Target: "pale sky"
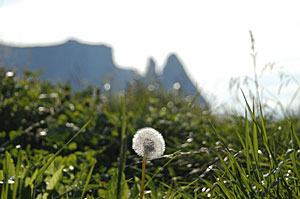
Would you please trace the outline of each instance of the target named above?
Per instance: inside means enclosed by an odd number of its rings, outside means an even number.
[[[287,0],[283,1],[271,0],[184,0],[119,0],[96,1],[88,0],[18,0],[12,1],[0,0],[0,41],[7,43],[26,46],[31,45],[45,45],[62,42],[69,38],[74,38],[84,42],[110,45],[113,49],[115,62],[120,66],[127,68],[134,68],[141,73],[145,72],[146,67],[149,57],[153,57],[161,71],[169,54],[176,53],[184,65],[192,80],[206,93],[216,95],[218,103],[229,103],[230,97],[228,92],[229,78],[246,75],[253,76],[253,69],[249,31],[252,30],[255,38],[255,46],[258,53],[257,62],[259,72],[268,62],[276,62],[275,68],[283,66],[285,71],[289,72],[300,80],[300,2]],[[272,79],[263,79],[267,82],[265,86],[272,90],[276,88],[275,95],[279,84],[272,81],[277,73],[273,72]],[[290,96],[297,87],[289,87],[289,94],[283,94],[278,97],[287,102]]]

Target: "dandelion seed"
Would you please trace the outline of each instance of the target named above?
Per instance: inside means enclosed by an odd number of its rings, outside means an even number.
[[[152,128],[147,127],[141,129],[137,131],[133,138],[133,145],[132,147],[136,153],[140,156],[144,157],[149,160],[159,158],[164,152],[165,148],[165,144],[164,140],[162,136],[159,132]]]
[[[165,148],[165,144],[164,140],[162,136],[159,132],[152,128],[147,127],[141,129],[137,131],[133,138],[133,143],[132,147],[134,150],[138,155],[143,157],[142,170],[142,178],[140,194],[140,199],[143,199],[144,191],[144,187],[146,168],[146,159],[150,160],[153,159],[161,157],[164,152]]]

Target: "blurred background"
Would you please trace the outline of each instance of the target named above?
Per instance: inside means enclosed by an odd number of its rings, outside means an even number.
[[[0,0],[0,24],[1,64],[21,74],[24,68],[32,71],[41,70],[41,78],[56,82],[68,81],[76,91],[91,85],[98,87],[105,92],[114,92],[122,90],[133,80],[141,80],[152,91],[159,83],[166,89],[180,89],[188,96],[195,96],[196,90],[200,92],[199,101],[202,105],[220,111],[235,109],[239,110],[245,105],[241,99],[241,88],[250,98],[257,89],[265,106],[276,108],[282,107],[286,108],[297,107],[300,72],[300,24],[299,3],[295,1],[260,1],[184,1],[175,0],[157,1],[142,1],[134,0],[124,1],[36,0]],[[259,87],[254,86],[257,82]]]

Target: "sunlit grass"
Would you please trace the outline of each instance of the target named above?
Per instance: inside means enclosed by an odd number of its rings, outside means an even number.
[[[108,98],[107,94],[94,95],[92,87],[73,95],[67,86],[55,85],[32,78],[16,79],[9,77],[0,82],[0,115],[2,119],[0,123],[0,182],[1,198],[125,198],[138,198],[141,190],[142,159],[133,152],[131,139],[137,130],[146,126],[157,129],[164,136],[166,147],[165,155],[148,163],[145,172],[144,198],[188,198],[299,198],[300,179],[299,168],[300,161],[299,118],[295,116],[276,118],[264,112],[260,104],[249,100],[243,93],[245,111],[245,115],[217,115],[208,110],[204,110],[196,104],[186,100],[180,93],[168,92],[160,90],[149,91],[141,85],[129,87],[126,96]]]

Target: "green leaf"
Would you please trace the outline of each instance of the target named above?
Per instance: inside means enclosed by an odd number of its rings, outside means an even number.
[[[15,175],[15,166],[12,158],[11,157],[10,153],[6,151],[5,153],[5,157],[3,165],[3,171],[4,183],[2,187],[1,198],[7,198],[8,196],[8,189],[9,185],[8,180]]]
[[[86,197],[88,199],[94,199],[94,197],[88,194]]]
[[[70,149],[68,150],[76,150],[77,148],[77,143],[76,142],[72,142],[73,143],[70,143],[68,148]]]
[[[15,166],[12,158],[11,157],[10,153],[6,151],[5,154],[5,158],[3,170],[4,172],[4,177],[6,181],[10,178],[14,176],[15,174]]]
[[[107,185],[105,194],[105,198],[117,198],[117,194],[115,190],[117,190],[118,176],[118,172],[114,172],[114,173],[111,179]],[[120,190],[119,199],[127,199],[129,198],[129,194],[130,192],[127,183],[125,179],[125,175],[123,173],[122,175],[122,181]]]
[[[3,181],[4,179],[4,177],[3,170],[0,170],[0,181]]]
[[[33,183],[37,176],[39,171],[39,169],[36,169],[34,172],[34,173],[31,177],[28,185],[33,185]]]
[[[38,194],[37,199],[48,199],[49,193],[40,193],[42,194]]]
[[[10,140],[13,140],[17,137],[22,134],[22,131],[17,131],[13,130],[15,131],[11,131],[10,130],[9,135]]]
[[[56,169],[56,171],[52,176],[49,181],[46,188],[48,190],[52,190],[54,189],[56,185],[59,181],[62,175],[62,171],[64,167],[63,165],[61,166],[60,167],[57,171]]]

